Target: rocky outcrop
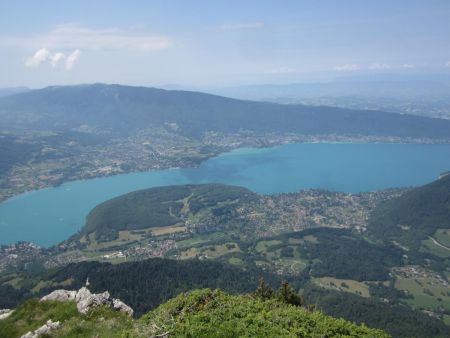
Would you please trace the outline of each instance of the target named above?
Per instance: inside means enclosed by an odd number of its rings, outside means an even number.
[[[108,291],[101,293],[97,294],[91,293],[87,287],[83,287],[77,291],[57,290],[54,291],[48,295],[41,298],[41,301],[51,300],[54,301],[75,301],[77,305],[77,308],[80,313],[85,314],[91,309],[97,306],[104,305],[108,306],[112,308],[117,311],[125,313],[131,317],[134,313],[133,309],[120,300],[111,297]]]
[[[5,309],[0,309],[0,320],[8,318],[13,312],[15,310]]]
[[[85,314],[92,308],[97,306],[102,305],[112,306],[114,299],[111,299],[108,291],[98,294],[92,294],[86,287],[82,287],[77,293],[75,299],[77,303],[77,308],[79,312]]]
[[[60,327],[60,321],[54,322],[52,320],[48,320],[46,323],[34,331],[30,331],[25,334],[26,335],[21,336],[21,338],[37,338],[40,336],[48,334],[53,330],[54,330]]]
[[[116,311],[120,311],[126,313],[131,317],[132,317],[134,312],[133,309],[120,300],[118,299],[113,299],[113,307]]]
[[[77,293],[76,291],[59,290],[55,290],[41,299],[43,301],[71,301],[75,300],[75,297]]]

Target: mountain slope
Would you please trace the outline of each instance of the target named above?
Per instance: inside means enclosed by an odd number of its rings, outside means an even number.
[[[73,129],[88,126],[98,130],[119,133],[127,133],[151,126],[163,126],[168,123],[176,125],[180,132],[189,135],[199,136],[208,131],[217,131],[229,133],[241,130],[250,130],[256,132],[298,133],[307,135],[320,134],[387,136],[420,138],[424,137],[433,139],[450,138],[450,121],[382,112],[363,111],[326,107],[314,107],[299,105],[282,105],[271,103],[238,100],[196,92],[180,91],[173,91],[151,88],[114,85],[95,84],[63,87],[50,87],[10,96],[0,99],[0,116],[5,127],[62,130]]]
[[[376,236],[385,240],[395,240],[411,249],[418,249],[420,245],[421,241],[434,234],[437,229],[450,229],[450,175],[447,174],[435,181],[426,185],[411,190],[399,197],[392,199],[380,204],[372,213],[369,220],[368,230]]]

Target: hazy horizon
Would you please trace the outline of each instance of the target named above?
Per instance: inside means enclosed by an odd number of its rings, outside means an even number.
[[[103,1],[53,2],[48,0],[39,2],[27,1],[1,2],[0,7],[0,51],[2,55],[0,88],[26,86],[34,89],[47,86],[100,82],[162,87],[171,85],[205,88],[263,84],[313,83],[329,82],[339,78],[362,76],[368,78],[384,74],[400,76],[450,74],[450,26],[448,22],[450,3],[442,0],[426,1],[381,1],[374,3],[355,1],[285,1],[281,4],[275,1],[218,2],[196,1],[177,1],[170,5],[163,1],[136,1],[125,3],[118,1]]]

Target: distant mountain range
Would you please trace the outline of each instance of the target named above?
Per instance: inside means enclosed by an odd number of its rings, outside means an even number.
[[[447,74],[414,74],[408,75],[400,73],[396,74],[375,74],[356,76],[349,76],[338,78],[333,81],[325,82],[278,84],[266,84],[234,86],[204,90],[214,94],[241,99],[260,100],[268,100],[273,101],[274,99],[287,98],[296,99],[300,98],[307,99],[323,97],[356,97],[379,98],[393,98],[403,100],[414,99],[419,98],[423,99],[450,98],[450,76]]]
[[[293,133],[307,135],[328,135],[398,137],[445,139],[450,138],[450,121],[415,116],[373,111],[299,105],[285,105],[263,102],[245,101],[196,92],[182,91],[172,91],[153,88],[98,84],[88,85],[50,87],[25,92],[0,98],[0,117],[2,121],[2,128],[36,129],[62,131],[86,128],[120,134],[128,134],[147,127],[169,126],[182,134],[198,137],[209,131],[234,133],[245,130],[260,133]]]
[[[26,92],[30,90],[29,88],[25,87],[11,87],[9,88],[0,88],[0,98],[3,97],[20,93]]]

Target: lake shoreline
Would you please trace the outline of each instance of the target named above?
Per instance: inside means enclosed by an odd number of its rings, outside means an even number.
[[[31,193],[51,188],[55,188],[63,186],[68,183],[79,182],[101,179],[116,176],[168,170],[193,168],[197,168],[205,162],[211,159],[233,153],[237,151],[248,150],[258,150],[271,149],[286,145],[303,144],[422,144],[426,145],[428,144],[443,145],[450,144],[450,140],[440,140],[440,141],[417,139],[393,140],[388,136],[383,142],[383,138],[376,137],[377,140],[363,141],[367,138],[355,138],[354,140],[334,141],[327,139],[311,141],[295,142],[281,142],[268,145],[263,145],[259,147],[249,147],[245,145],[214,154],[201,160],[193,166],[181,166],[176,167],[170,166],[147,170],[135,171],[132,170],[119,173],[105,174],[95,176],[87,178],[83,178],[71,180],[65,180],[56,184],[47,184],[39,188],[26,190],[5,198],[0,197],[0,204],[6,203]]]

